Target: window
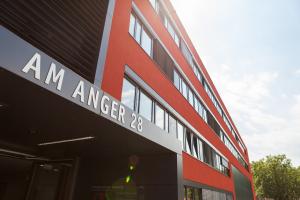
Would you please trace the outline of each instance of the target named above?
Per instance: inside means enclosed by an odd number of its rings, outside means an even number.
[[[185,200],[193,200],[193,188],[189,187],[185,187]]]
[[[199,102],[198,107],[198,112],[199,114],[206,123],[207,123],[207,112],[203,105],[202,106],[201,102]]]
[[[187,95],[188,91],[187,93],[188,89],[187,91],[187,86],[185,82],[183,81],[181,81],[181,85],[182,91],[181,91],[183,95],[187,100],[188,98],[188,93]]]
[[[194,189],[194,200],[202,200],[202,198],[201,189],[195,188]]]
[[[169,133],[174,134],[176,137],[176,121],[174,117],[170,115],[169,116]]]
[[[135,15],[131,13],[130,18],[129,32],[135,39],[138,43],[140,43],[141,33],[141,31],[142,27],[140,22],[136,17]]]
[[[175,42],[178,47],[179,47],[180,43],[180,40],[177,34],[175,34],[174,39]]]
[[[181,50],[183,54],[187,61],[190,65],[192,68],[193,63],[193,59],[191,54],[187,46],[183,40],[181,42]]]
[[[141,91],[140,93],[139,110],[139,114],[141,115],[150,121],[152,120],[152,100],[146,95]]]
[[[226,116],[224,115],[223,114],[223,119],[225,123],[231,132],[231,130],[232,130],[229,122]]]
[[[201,73],[198,68],[197,64],[194,62],[194,66],[195,66],[194,72],[197,78],[202,85],[202,77]]]
[[[198,111],[199,115],[203,118],[203,109],[204,109],[201,103],[199,101],[198,106]]]
[[[194,101],[194,95],[191,89],[189,89],[188,96],[188,100],[192,107],[193,107]]]
[[[141,45],[142,47],[146,52],[149,56],[153,56],[151,55],[152,53],[152,39],[149,35],[145,30],[144,28],[142,31],[142,36]]]
[[[199,159],[199,150],[198,143],[198,139],[194,134],[193,139],[193,148],[192,153],[193,151],[193,156]]]
[[[232,132],[231,130],[233,137],[234,135],[234,137],[239,143],[239,139],[235,131],[232,129]]]
[[[204,143],[203,144],[203,148],[204,162],[212,166],[213,166],[212,159],[212,150],[210,146],[208,144]]]
[[[177,72],[174,70],[174,84],[176,88],[180,91],[180,78]]]
[[[162,129],[164,129],[164,111],[157,103],[155,106],[155,124]]]
[[[170,80],[174,81],[174,63],[172,59],[169,55],[167,51],[165,49],[157,39],[156,39],[154,40],[153,41],[153,59],[156,63],[159,68]],[[178,76],[177,77],[178,79]]]
[[[226,135],[224,133],[223,137],[224,139],[224,143],[231,152],[237,159],[242,166],[247,170],[249,170],[247,163],[246,163],[238,152],[233,145]]]
[[[187,130],[186,132],[185,143],[185,149],[188,154],[192,155],[192,136],[191,132]]]
[[[219,155],[215,152],[213,153],[214,157],[214,167],[219,170],[221,171],[221,159],[220,155]]]
[[[197,113],[199,108],[198,106],[199,102],[199,101],[196,96],[195,94],[194,96],[194,108],[196,111]]]
[[[149,0],[152,6],[155,10],[157,12],[158,12],[159,6],[158,0]]]
[[[233,200],[233,198],[231,194],[227,194],[226,196],[226,200]]]
[[[164,24],[172,38],[175,42],[178,47],[179,47],[179,37],[170,21],[167,16],[164,16]]]
[[[134,34],[135,41],[136,40],[140,45],[141,35],[141,31],[142,27],[139,21],[139,20],[136,19],[135,36]]]
[[[207,124],[207,112],[205,108],[203,108],[203,119]]]
[[[130,18],[129,33],[133,36],[134,36],[135,28],[135,23],[136,19],[134,15],[132,14],[131,13]]]
[[[229,164],[228,163],[224,158],[221,158],[221,172],[226,175],[230,176]]]
[[[222,130],[220,130],[220,137],[223,142],[224,142],[224,134]]]
[[[203,157],[203,143],[198,137],[198,145],[199,151],[198,149],[199,153],[199,158],[202,162],[204,160]]]
[[[169,132],[169,115],[166,111],[165,114],[165,125],[164,129],[168,132]]]
[[[182,124],[181,125],[178,121],[177,124],[177,135],[178,141],[179,139],[182,143],[182,149],[184,149],[184,145],[183,138],[184,130]]]
[[[146,29],[135,15],[131,13],[130,19],[129,32],[141,46],[149,56],[152,56],[152,46],[153,41],[152,38]]]
[[[219,104],[217,102],[216,105],[217,110],[222,117],[222,110]]]
[[[223,158],[222,159],[222,165],[227,168],[229,168],[228,162]]]
[[[232,194],[230,193],[225,192],[217,190],[205,188],[197,188],[189,186],[184,186],[184,200],[232,200]]]
[[[122,93],[121,102],[125,105],[132,109],[133,110],[134,110],[135,98],[135,86],[128,81],[128,80],[124,78],[123,81]]]

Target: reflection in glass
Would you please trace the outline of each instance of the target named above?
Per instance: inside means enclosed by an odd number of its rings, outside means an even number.
[[[193,136],[193,156],[197,158],[199,158],[198,145],[198,140],[196,136]]]
[[[176,121],[173,116],[169,115],[169,133],[175,134],[176,136]]]
[[[178,74],[174,69],[174,84],[177,89],[180,90],[180,79]]]
[[[144,117],[150,121],[151,121],[152,117],[152,100],[146,95],[142,92],[140,92],[139,110],[139,114],[140,114]]]
[[[141,28],[142,30],[140,22],[137,20],[136,21],[136,25],[135,36],[135,40],[139,43],[140,43],[141,37]]]
[[[184,145],[183,140],[183,130],[184,132],[183,128],[182,123],[181,125],[178,121],[177,126],[177,135],[178,141],[179,139],[182,143],[182,149],[184,149],[184,146],[183,143]]]
[[[135,17],[132,13],[130,17],[129,34],[130,33],[133,37],[134,35],[135,21],[136,21]]]
[[[155,106],[155,124],[162,129],[164,129],[164,111],[157,103]]]
[[[166,111],[165,113],[165,129],[168,133],[169,129],[169,115]]]
[[[194,97],[193,93],[191,89],[189,89],[189,96],[188,100],[191,105],[193,106],[194,102],[193,103]]]
[[[123,84],[122,93],[121,102],[133,110],[134,110],[135,94],[135,86],[128,81],[128,80],[124,78],[123,80]]]
[[[181,81],[182,85],[182,93],[185,98],[188,99],[187,88],[186,83],[183,81]]]
[[[142,38],[141,45],[143,49],[144,49],[149,56],[151,56],[152,48],[152,40],[148,33],[143,29],[142,32]]]
[[[186,131],[186,135],[185,144],[186,149],[185,149],[187,153],[191,155],[192,151],[191,153],[192,148],[191,137],[191,133],[188,131]]]

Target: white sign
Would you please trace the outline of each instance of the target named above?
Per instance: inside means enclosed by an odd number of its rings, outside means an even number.
[[[86,105],[91,106],[96,111],[100,105],[100,112],[105,115],[108,116],[114,120],[118,121],[123,124],[126,124],[126,119],[125,114],[126,110],[124,106],[117,101],[104,94],[100,98],[100,90],[84,80],[79,80],[79,81],[73,90],[71,97],[77,100]],[[26,73],[26,74],[30,72],[33,73],[35,79],[40,80],[44,84],[55,84],[57,91],[63,92],[64,79],[66,72],[62,67],[58,68],[56,64],[52,62],[51,63],[44,82],[41,79],[41,69],[42,71],[41,62],[41,56],[39,53],[35,53],[32,57],[22,69],[22,72]],[[143,127],[143,119],[139,116],[133,112],[131,115],[130,127],[142,133]]]

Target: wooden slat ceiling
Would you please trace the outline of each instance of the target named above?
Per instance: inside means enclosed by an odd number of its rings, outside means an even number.
[[[58,1],[50,0],[46,1],[24,0],[2,0],[0,3],[0,24],[7,28],[19,36],[44,52],[83,77],[92,82],[94,81],[95,72],[105,20],[108,4],[108,0],[94,0]]]

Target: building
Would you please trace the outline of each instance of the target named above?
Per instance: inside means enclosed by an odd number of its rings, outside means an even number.
[[[78,1],[0,1],[0,157],[0,200],[72,200],[136,199],[140,200],[157,199],[182,199],[227,200],[233,199],[244,200],[253,199],[254,193],[247,149],[216,89],[169,0],[100,0]]]

